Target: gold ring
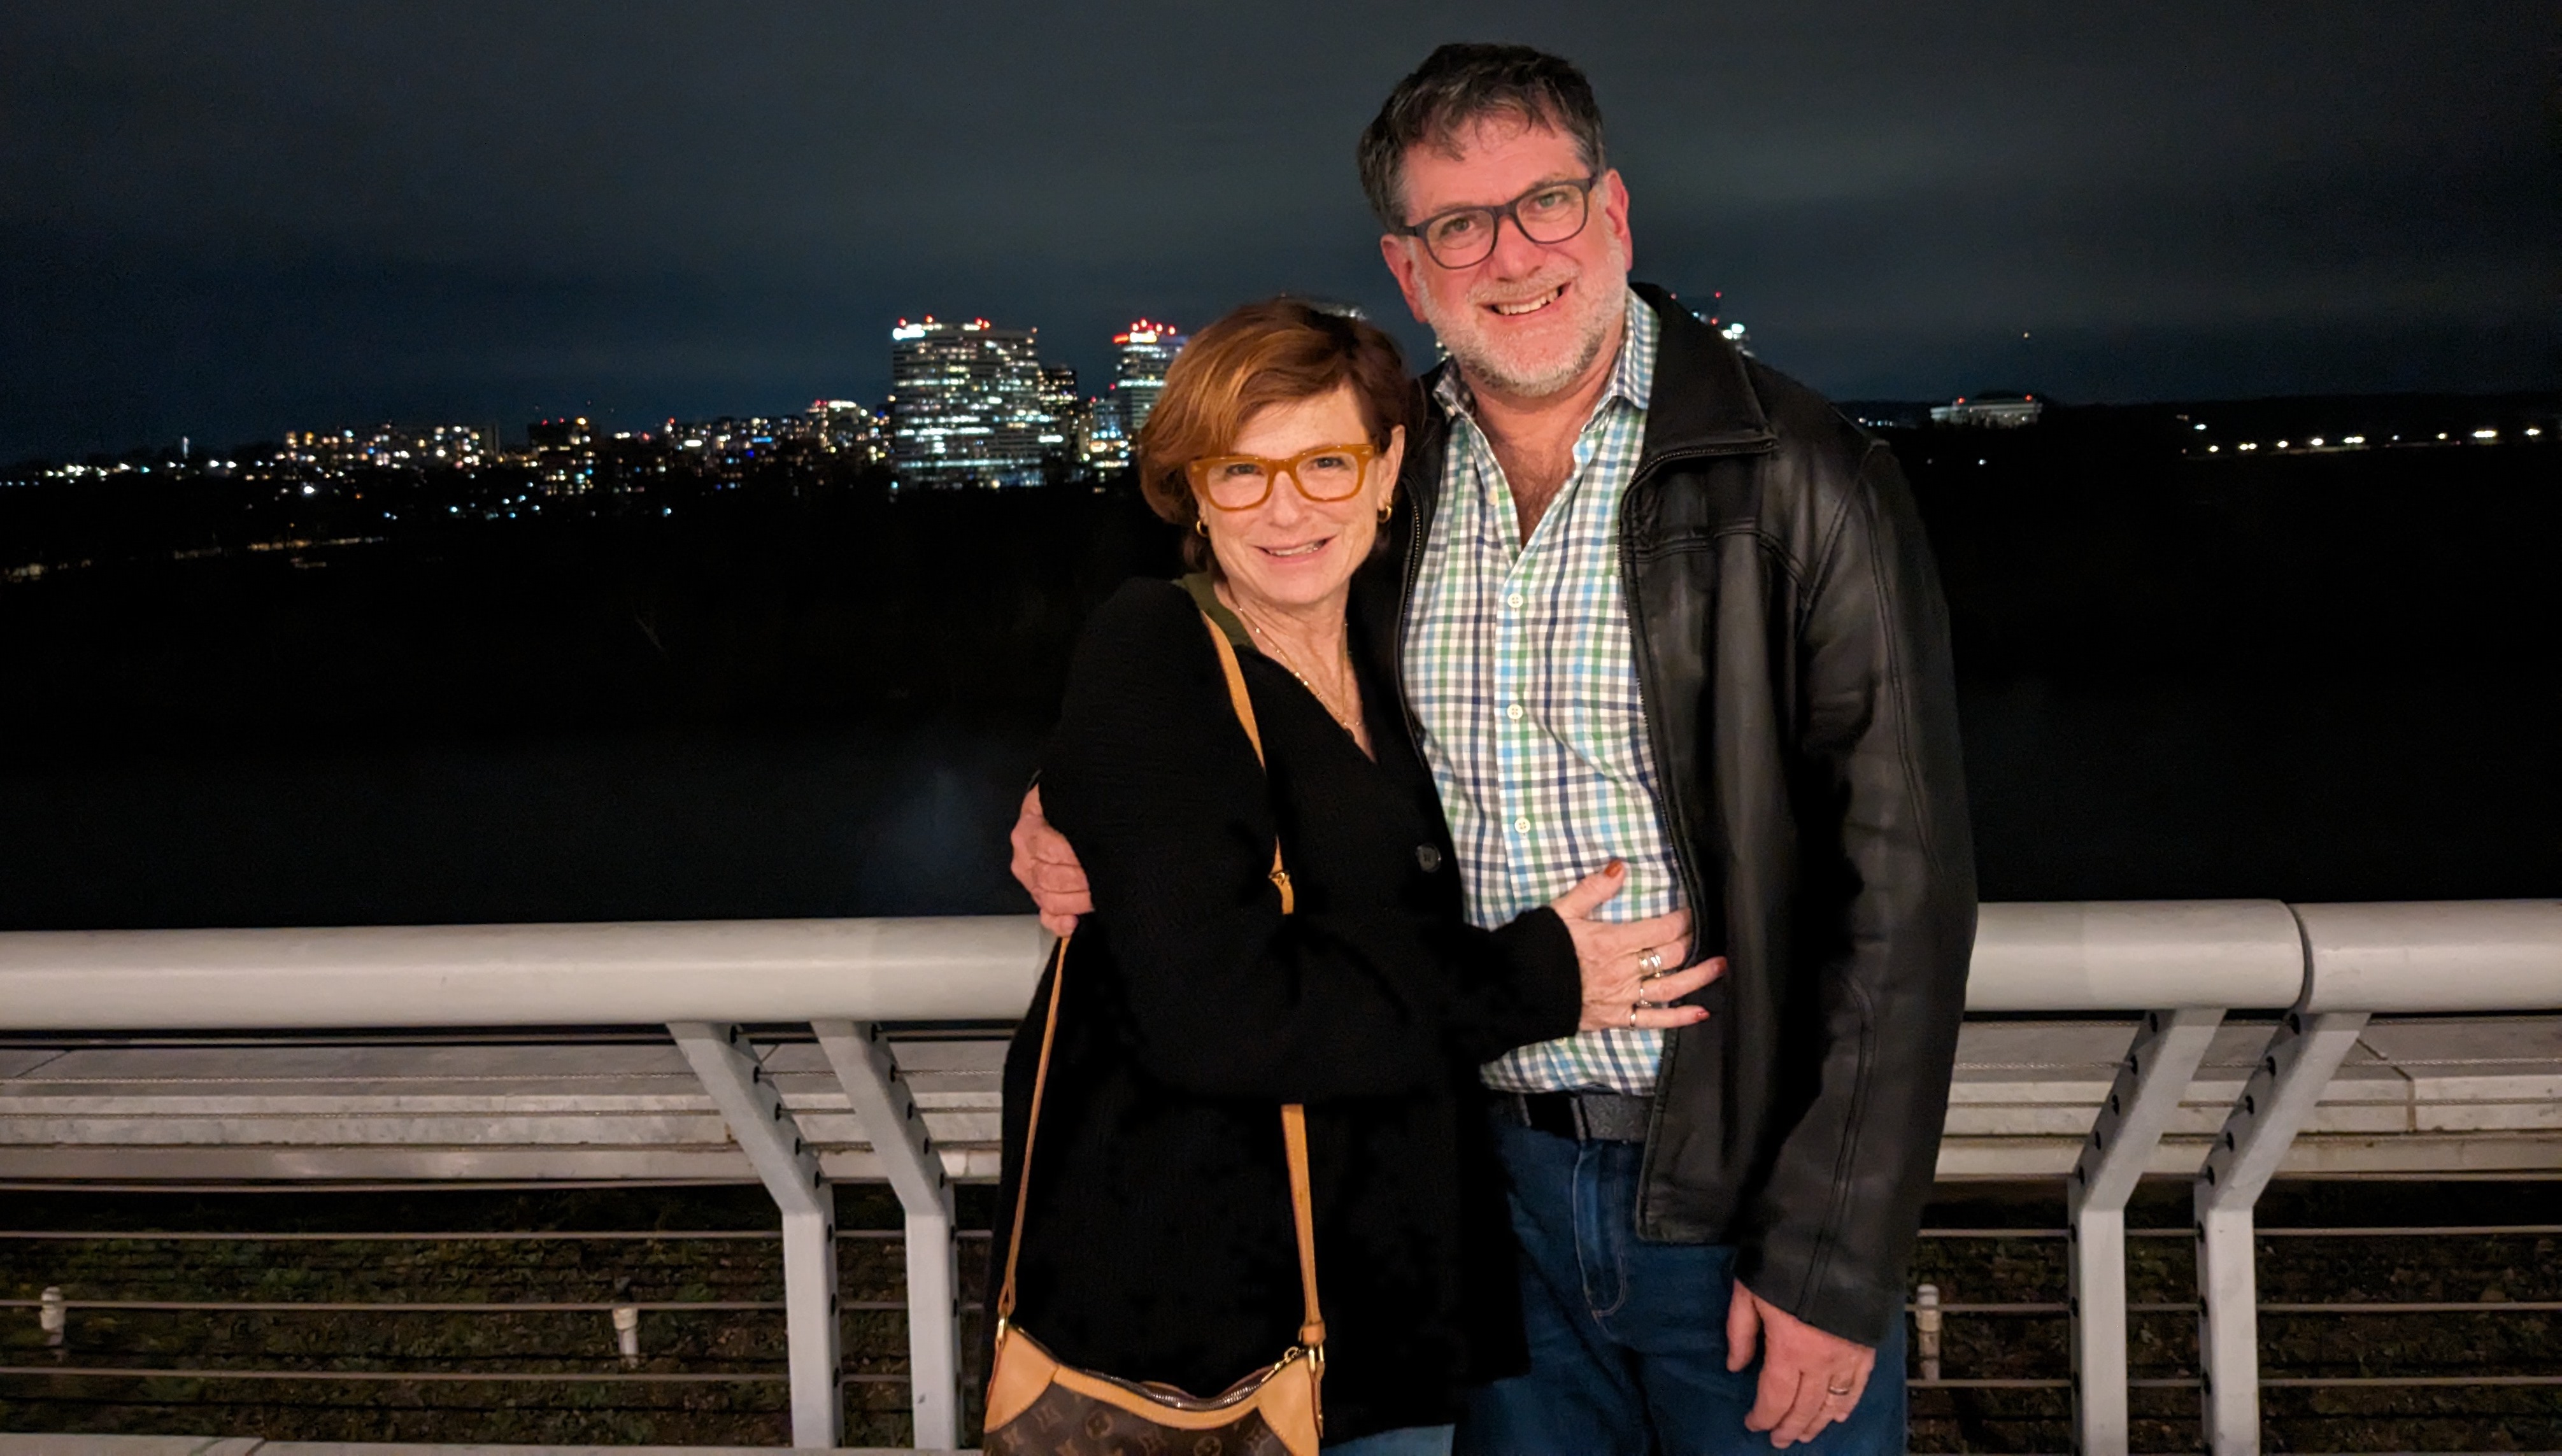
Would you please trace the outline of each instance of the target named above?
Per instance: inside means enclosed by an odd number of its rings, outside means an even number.
[[[1642,1002],[1632,1002],[1628,1016],[1628,1028],[1635,1029],[1638,1025],[1638,1015]]]
[[[1663,959],[1659,951],[1651,949],[1640,956],[1636,963],[1639,970],[1648,973],[1659,973],[1663,967]]]
[[[1832,1396],[1848,1396],[1854,1387],[1850,1384],[1838,1387],[1827,1384],[1826,1393]]]

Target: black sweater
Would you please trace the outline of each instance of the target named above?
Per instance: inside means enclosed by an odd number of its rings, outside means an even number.
[[[1019,1267],[1015,1324],[1066,1363],[1212,1395],[1294,1344],[1301,1301],[1277,1109],[1286,1100],[1307,1103],[1321,1295],[1330,1335],[1323,1399],[1329,1440],[1454,1419],[1462,1387],[1525,1369],[1512,1237],[1477,1079],[1478,1064],[1514,1046],[1568,1033],[1578,1017],[1579,986],[1570,939],[1545,909],[1492,933],[1465,926],[1452,850],[1430,781],[1372,664],[1360,661],[1373,763],[1299,682],[1228,625],[1270,760],[1266,773],[1236,721],[1198,608],[1183,586],[1133,581],[1095,613],[1079,644],[1041,779],[1045,813],[1077,848],[1097,905],[1071,941]],[[1002,1269],[1050,977],[1044,978],[1006,1059],[1004,1172],[991,1298]],[[1276,827],[1297,900],[1287,918],[1267,877]]]

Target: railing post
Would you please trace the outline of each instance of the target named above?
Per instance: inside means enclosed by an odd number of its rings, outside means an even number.
[[[2204,1435],[2214,1456],[2257,1456],[2261,1449],[2254,1219],[2256,1201],[2278,1169],[2294,1137],[2310,1121],[2326,1085],[2354,1046],[2369,1017],[2365,1011],[2306,1013],[2290,1010],[2268,1044],[2198,1176],[2194,1191]]]
[[[2129,1446],[2127,1324],[2124,1208],[2207,1050],[2224,1013],[2219,1009],[2174,1008],[2148,1012],[2137,1030],[2068,1182],[2072,1339],[2076,1387],[2076,1443],[2083,1456],[2126,1456]]]
[[[681,1021],[668,1023],[670,1032],[781,1211],[785,1262],[789,1380],[793,1444],[798,1447],[834,1447],[842,1425],[833,1190],[740,1026]]]
[[[952,1188],[891,1049],[875,1023],[821,1019],[812,1023],[820,1045],[844,1089],[904,1211],[913,1440],[918,1449],[953,1449],[959,1446],[958,1346]]]

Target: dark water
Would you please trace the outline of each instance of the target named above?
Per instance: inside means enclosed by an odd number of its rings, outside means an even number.
[[[1036,722],[1004,716],[923,720],[790,739],[612,738],[501,748],[126,760],[0,775],[0,872],[12,928],[318,924],[1007,913],[1025,908],[1006,871],[1005,835],[1040,738]],[[2362,682],[2313,682],[2210,698],[2164,683],[2133,684],[2116,693],[2025,682],[1969,688],[1962,704],[1984,896],[1988,899],[2151,898],[2260,895],[2298,900],[2551,895],[2562,883],[2554,728],[2562,700],[2550,684],[2512,686],[2503,698],[2445,682],[2380,693]],[[2488,734],[2449,709],[2459,705],[2507,729]]]
[[[495,535],[320,554],[106,568],[0,589],[0,929],[1011,912],[1025,907],[1005,872],[1006,836],[1083,611],[1129,574],[1170,572],[1169,540],[1126,498],[756,505],[647,534]],[[1991,899],[2272,896],[2300,900],[2526,896],[2562,892],[2562,473],[2557,450],[2276,461],[2201,472],[2108,438],[2051,432],[1938,460],[1926,436],[1903,447],[1948,582],[1983,894]]]

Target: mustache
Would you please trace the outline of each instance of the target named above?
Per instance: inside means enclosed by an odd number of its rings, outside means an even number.
[[[1467,300],[1473,307],[1528,301],[1579,278],[1581,270],[1570,264],[1544,268],[1527,278],[1489,282],[1470,289]]]

